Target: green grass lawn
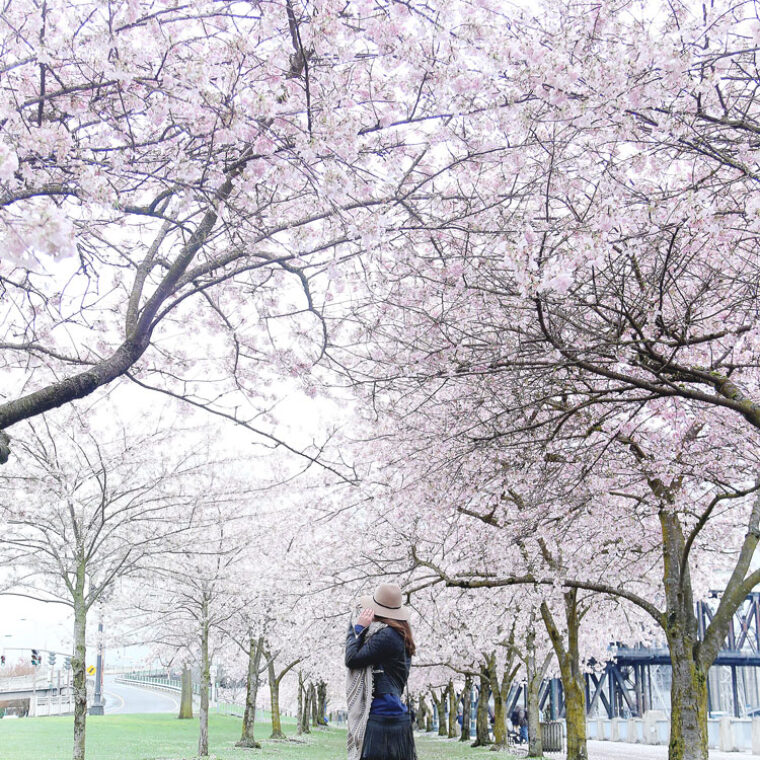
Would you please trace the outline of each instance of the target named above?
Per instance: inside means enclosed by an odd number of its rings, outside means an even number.
[[[87,760],[189,760],[197,755],[198,719],[179,721],[174,715],[144,714],[136,715],[89,717],[87,723]],[[263,750],[236,749],[233,745],[240,735],[241,719],[218,715],[210,715],[210,756],[219,760],[241,760],[248,758],[267,760],[345,760],[345,730],[338,728],[320,729],[305,737],[305,743],[267,741],[269,726],[264,715],[261,726],[257,728],[257,737],[263,744]],[[72,720],[69,716],[0,720],[0,760],[69,760],[71,756]],[[419,760],[487,760],[494,757],[456,741],[422,735],[417,740]],[[290,736],[295,733],[293,722],[285,720],[283,728]]]

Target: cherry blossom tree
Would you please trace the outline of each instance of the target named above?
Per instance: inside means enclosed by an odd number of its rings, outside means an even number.
[[[154,627],[153,639],[178,648],[189,644],[198,664],[200,675],[200,694],[198,756],[205,757],[209,755],[209,734],[208,723],[212,660],[223,643],[224,630],[235,617],[242,614],[249,601],[238,585],[239,571],[243,565],[249,536],[244,527],[251,517],[240,511],[240,495],[228,492],[225,496],[220,495],[214,501],[199,508],[205,518],[204,530],[196,535],[194,543],[186,545],[181,556],[155,570],[155,578],[161,578],[161,586],[139,604],[146,625]],[[254,675],[246,691],[248,697],[255,699],[263,647],[259,637],[250,627],[248,634],[241,638],[240,644],[246,654],[246,675]],[[242,746],[255,746],[251,723],[247,720],[243,727]],[[255,717],[255,700],[252,708],[246,707],[251,718]]]
[[[631,524],[629,512],[645,514],[647,553],[655,536],[663,571],[661,588],[650,599],[617,585],[617,593],[642,607],[665,631],[673,657],[671,758],[707,756],[705,671],[722,642],[731,614],[760,577],[750,570],[758,526],[752,499],[758,467],[752,456],[758,434],[757,265],[756,165],[752,148],[758,115],[753,83],[755,18],[744,4],[662,6],[659,13],[609,5],[592,9],[551,2],[531,12],[504,13],[499,26],[502,68],[488,67],[485,56],[497,50],[488,25],[470,24],[461,45],[477,36],[483,56],[470,49],[460,83],[470,103],[483,106],[477,117],[465,107],[450,123],[449,151],[432,152],[413,171],[420,181],[438,190],[438,202],[408,200],[417,215],[415,258],[405,256],[391,243],[373,259],[377,269],[357,308],[344,311],[346,333],[355,339],[336,359],[376,414],[397,421],[412,413],[421,436],[413,453],[443,473],[448,467],[469,478],[481,473],[497,494],[502,461],[523,457],[533,443],[544,446],[536,461],[557,461],[557,476],[568,485],[587,481],[590,494],[604,495],[592,510],[598,528],[617,526],[612,514]],[[697,641],[693,603],[709,574],[717,565],[693,559],[696,552],[711,559],[709,533],[723,523],[733,538],[729,577],[715,622],[702,642]],[[564,582],[599,591],[616,586],[562,573]],[[493,450],[492,465],[463,467],[463,457]],[[393,435],[389,421],[380,435]],[[553,583],[555,568],[543,580]]]
[[[270,738],[283,739],[279,701],[280,687],[287,674],[307,656],[308,646],[300,634],[306,621],[292,622],[293,609],[292,579],[285,580],[286,563],[282,556],[287,545],[293,540],[291,531],[282,529],[282,522],[286,516],[275,500],[275,506],[257,508],[255,533],[240,531],[245,543],[245,550],[235,568],[235,584],[231,592],[241,603],[234,616],[219,626],[222,631],[246,656],[246,691],[242,733],[238,746],[252,748],[261,748],[254,735],[256,709],[260,683],[264,674],[269,683],[269,690],[272,730]]]
[[[3,14],[0,169],[0,228],[6,253],[2,262],[2,347],[7,394],[0,408],[0,431],[124,378],[243,424],[271,441],[275,436],[266,424],[274,377],[289,376],[311,391],[308,369],[323,356],[330,342],[322,307],[346,286],[340,265],[379,243],[386,226],[409,220],[402,197],[425,192],[407,171],[420,156],[419,131],[433,132],[450,117],[449,98],[433,92],[429,73],[451,46],[452,36],[424,3],[273,2],[194,5],[192,9],[164,3],[119,2],[103,9],[57,0],[41,5],[18,3]],[[294,447],[308,459],[318,456],[318,446]],[[9,437],[3,432],[0,460],[9,458]]]
[[[74,759],[85,758],[85,729],[87,705],[85,664],[87,615],[94,605],[108,599],[122,578],[144,574],[162,558],[178,554],[191,533],[202,527],[194,508],[198,500],[193,486],[199,473],[208,463],[196,454],[184,454],[176,448],[171,455],[164,448],[165,440],[157,434],[128,438],[123,430],[111,430],[111,438],[95,434],[88,428],[76,407],[64,418],[46,416],[24,426],[18,441],[19,458],[3,475],[2,511],[6,530],[0,546],[4,566],[14,569],[7,593],[70,606],[73,612]]]
[[[539,608],[557,650],[568,699],[568,726],[573,750],[584,756],[584,702],[576,640],[580,619],[576,596],[580,589],[605,593],[633,602],[664,630],[670,644],[674,673],[711,662],[724,638],[732,615],[756,581],[748,570],[756,539],[752,527],[756,518],[755,482],[742,473],[754,472],[754,461],[724,444],[717,464],[713,442],[697,436],[669,460],[667,481],[654,474],[659,466],[645,453],[658,438],[641,423],[637,439],[647,443],[633,445],[630,436],[611,449],[614,455],[598,456],[598,447],[609,447],[609,437],[601,434],[595,447],[586,434],[579,436],[584,443],[574,451],[567,442],[561,460],[550,454],[559,487],[554,494],[546,480],[533,481],[527,468],[512,475],[502,466],[494,467],[498,488],[489,493],[489,481],[475,480],[472,471],[461,489],[442,487],[425,482],[425,496],[406,490],[401,497],[406,503],[416,498],[429,500],[431,513],[450,503],[455,515],[476,518],[493,530],[491,538],[474,534],[460,541],[451,528],[447,543],[443,543],[446,569],[423,554],[433,543],[427,527],[414,538],[416,562],[452,586],[471,588],[542,584],[564,587],[568,645],[562,644],[553,614],[545,603]],[[698,643],[694,600],[704,596],[720,569],[730,574],[719,612]],[[680,704],[692,704],[683,681],[673,687],[673,720],[679,720]],[[648,584],[641,567],[661,562],[664,569],[662,586]],[[579,476],[590,460],[609,477]],[[477,470],[483,474],[483,448],[477,452]],[[457,478],[461,479],[467,463],[459,459]],[[539,494],[532,508],[525,494]],[[487,557],[488,541],[499,556]],[[667,493],[667,507],[657,497]],[[667,620],[678,632],[669,634]],[[658,420],[654,430],[663,431]],[[723,511],[720,504],[733,504]],[[513,477],[525,477],[521,484]],[[673,624],[683,619],[683,627]]]
[[[677,419],[667,406],[651,404],[637,415],[597,417],[578,411],[564,422],[562,434],[550,440],[534,439],[535,427],[526,423],[523,436],[509,436],[493,424],[511,388],[490,378],[483,390],[470,378],[462,378],[450,392],[437,392],[435,406],[428,400],[420,413],[417,395],[395,403],[372,446],[388,437],[387,469],[396,468],[385,493],[384,514],[403,521],[408,504],[416,505],[409,519],[422,525],[408,542],[416,547],[447,541],[445,570],[417,555],[417,562],[454,587],[472,588],[529,584],[564,585],[568,610],[578,609],[571,600],[579,589],[607,593],[634,603],[668,634],[666,621],[683,620],[671,645],[675,673],[695,667],[693,655],[712,663],[713,654],[697,644],[694,599],[704,596],[718,571],[731,576],[723,596],[724,602],[704,641],[719,648],[733,612],[756,582],[747,564],[755,546],[753,497],[756,462],[738,437],[719,440],[710,432],[720,423],[724,434],[733,421],[681,413]],[[576,687],[580,670],[577,657],[568,657],[580,618],[569,621],[567,647],[556,647],[578,732],[571,732],[573,751],[585,755],[583,693]],[[464,536],[454,528],[455,520],[441,522],[442,509],[451,509],[454,516],[474,518],[493,529],[492,537]],[[674,735],[679,735],[684,706],[694,705],[685,677],[673,687]],[[641,566],[662,564],[665,569],[661,586],[649,584]],[[559,643],[554,615],[546,608],[541,610],[555,645]],[[476,418],[461,415],[463,407],[478,410]],[[512,448],[519,449],[519,467],[511,461]],[[394,478],[406,485],[393,495]],[[531,544],[535,559],[525,556],[525,544]],[[487,544],[492,543],[494,556],[489,562]],[[502,395],[486,396],[496,387]],[[402,427],[409,442],[398,437]],[[674,569],[682,579],[673,584]],[[473,561],[483,563],[473,573]],[[389,512],[388,503],[399,506]],[[706,711],[700,719],[706,727]]]

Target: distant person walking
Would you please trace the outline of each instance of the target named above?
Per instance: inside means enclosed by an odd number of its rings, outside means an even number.
[[[416,756],[411,717],[401,698],[407,681],[415,646],[409,621],[410,610],[402,604],[402,591],[396,584],[382,584],[375,589],[374,595],[360,598],[359,603],[361,611],[356,620],[352,618],[346,640],[345,663],[349,669],[347,683],[348,721],[348,760],[416,760]]]
[[[513,725],[515,731],[519,734],[520,742],[525,743],[529,742],[528,727],[528,721],[527,712],[524,707],[518,706],[513,711],[510,717],[510,720]]]

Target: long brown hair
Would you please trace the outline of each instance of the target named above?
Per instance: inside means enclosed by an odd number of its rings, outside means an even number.
[[[375,620],[386,624],[390,627],[399,632],[404,640],[405,648],[407,653],[410,657],[414,655],[416,651],[416,646],[413,639],[411,627],[408,621],[402,621],[375,615]]]

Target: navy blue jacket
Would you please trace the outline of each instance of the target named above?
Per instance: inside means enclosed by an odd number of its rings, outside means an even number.
[[[364,633],[357,636],[351,624],[346,638],[345,665],[350,668],[356,669],[372,665],[374,676],[374,695],[391,694],[401,697],[409,675],[411,660],[406,651],[402,634],[388,626],[375,633],[367,640]]]

